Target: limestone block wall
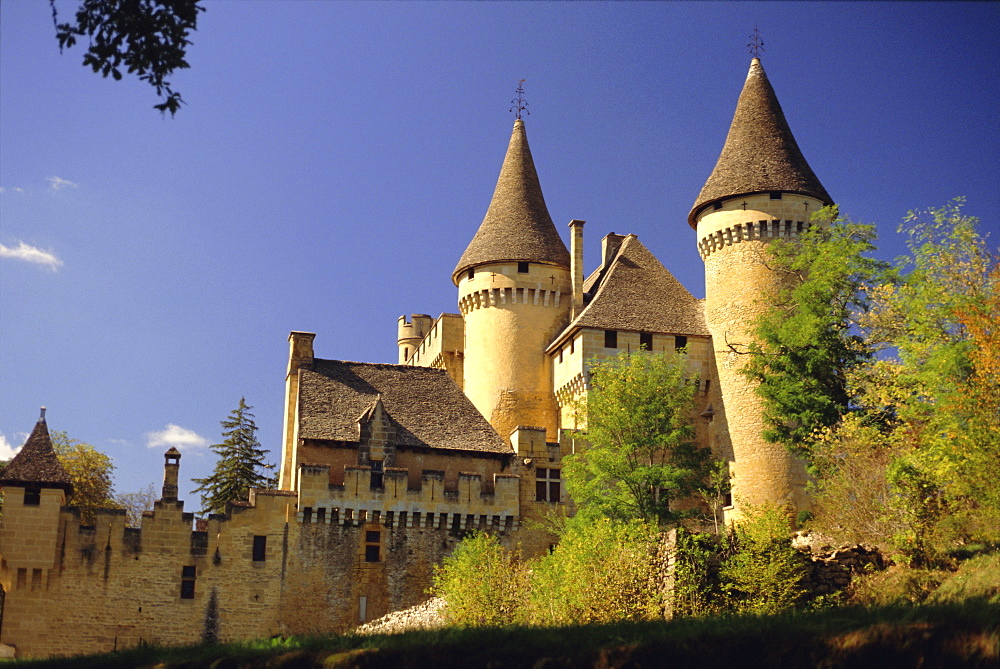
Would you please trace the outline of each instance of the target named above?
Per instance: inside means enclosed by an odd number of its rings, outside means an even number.
[[[821,208],[822,203],[812,198],[784,193],[781,199],[772,199],[768,193],[740,197],[724,202],[719,209],[708,209],[701,214],[697,224],[698,246],[705,263],[706,283],[706,316],[712,336],[724,414],[718,419],[726,421],[733,460],[730,464],[735,504],[772,502],[800,509],[810,508],[805,489],[807,480],[804,463],[790,454],[783,446],[769,443],[762,436],[764,422],[755,386],[740,373],[747,358],[739,353],[746,350],[753,321],[766,307],[766,294],[776,294],[781,277],[766,267],[766,245],[773,239],[795,235],[805,227],[811,214]]]
[[[567,323],[572,300],[570,275],[568,269],[536,263],[528,264],[528,273],[518,273],[518,262],[477,266],[471,279],[466,273],[459,281],[459,307],[465,322],[464,392],[501,435],[509,435],[517,425],[538,425],[546,428],[552,441],[557,441],[557,408],[553,394],[550,363],[544,349]]]
[[[382,486],[372,487],[372,469],[362,466],[345,467],[343,485],[331,485],[328,466],[303,466],[299,476],[300,483],[297,520],[302,523],[353,524],[376,523],[390,527],[449,529],[460,531],[475,529],[514,531],[518,528],[520,517],[519,500],[520,478],[516,475],[494,474],[488,486],[484,485],[481,474],[460,472],[456,490],[446,489],[444,471],[424,470],[421,474],[421,485],[415,489],[409,486],[409,471],[401,468],[386,468],[382,475]]]

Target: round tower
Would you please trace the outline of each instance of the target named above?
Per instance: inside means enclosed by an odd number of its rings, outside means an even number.
[[[398,317],[398,329],[397,344],[399,351],[398,364],[406,364],[417,347],[428,333],[433,322],[433,318],[425,314],[412,314],[408,323],[405,315]]]
[[[766,266],[765,246],[772,240],[797,235],[806,227],[812,214],[832,201],[803,157],[758,58],[753,58],[726,141],[716,165],[689,214],[689,224],[696,229],[698,249],[705,264],[706,288],[706,319],[713,339],[728,436],[731,443],[733,498],[738,511],[740,505],[767,502],[788,505],[798,510],[810,508],[805,489],[807,480],[804,463],[781,445],[768,442],[761,436],[765,426],[756,384],[739,373],[747,358],[739,353],[745,350],[754,320],[768,307],[761,295],[776,294],[782,278]]]
[[[518,425],[544,427],[549,441],[557,441],[558,413],[545,348],[567,323],[573,301],[569,254],[548,213],[528,145],[523,121],[517,118],[491,204],[477,232],[460,259],[451,277],[459,290],[459,309],[465,321],[463,389],[471,401],[505,439]]]

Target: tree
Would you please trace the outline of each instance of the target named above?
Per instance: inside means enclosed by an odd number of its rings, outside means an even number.
[[[580,431],[589,444],[582,451],[564,460],[567,490],[584,516],[625,520],[643,519],[656,524],[670,523],[688,514],[670,507],[673,502],[691,496],[703,486],[711,458],[709,451],[696,446],[693,418],[696,379],[687,379],[686,356],[682,354],[623,353],[613,358],[594,363],[591,368],[591,387],[580,409],[585,414],[586,428]]]
[[[145,487],[137,491],[122,493],[115,495],[115,501],[120,507],[125,509],[127,515],[127,519],[126,523],[127,527],[136,528],[141,527],[142,513],[153,510],[154,504],[158,497],[154,484],[150,483]]]
[[[202,479],[193,479],[199,486],[193,492],[201,492],[202,512],[207,513],[224,513],[227,502],[247,500],[250,487],[265,487],[271,480],[262,471],[269,468],[264,459],[269,450],[263,449],[256,437],[257,427],[250,412],[253,407],[246,404],[245,398],[241,397],[238,408],[232,411],[227,419],[222,422],[224,442],[209,447],[219,456],[213,475]]]
[[[870,291],[891,279],[888,264],[865,255],[875,249],[876,230],[873,225],[857,224],[837,217],[836,210],[828,208],[820,211],[806,231],[788,240],[776,240],[768,248],[768,265],[783,277],[777,299],[754,323],[753,341],[748,348],[750,357],[742,372],[758,384],[756,391],[762,398],[766,429],[763,436],[770,441],[783,444],[798,455],[807,455],[810,441],[817,430],[835,425],[850,407],[849,371],[872,359],[875,350],[857,327],[859,317],[870,309]]]
[[[103,508],[119,508],[113,497],[113,474],[115,467],[110,457],[88,444],[69,437],[65,432],[52,431],[50,435],[54,450],[60,462],[70,476],[74,492],[67,503],[80,509],[82,523],[93,524],[95,520],[95,510]]]
[[[173,89],[168,79],[177,69],[189,68],[185,52],[191,43],[187,36],[196,29],[198,14],[206,9],[196,0],[82,0],[72,22],[59,23],[55,0],[49,0],[60,50],[75,45],[78,37],[89,36],[90,44],[83,58],[83,64],[104,77],[122,78],[121,66],[152,86],[164,102],[153,106],[163,113],[168,111],[174,116],[183,102],[180,93]]]

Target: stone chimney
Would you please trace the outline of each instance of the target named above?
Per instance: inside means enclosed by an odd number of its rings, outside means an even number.
[[[602,239],[602,267],[606,269],[614,259],[618,252],[625,236],[611,232]]]
[[[583,242],[583,228],[586,221],[574,219],[570,221],[569,226],[571,230],[571,269],[572,291],[572,305],[571,320],[577,317],[583,308],[584,257]]]
[[[161,495],[161,500],[167,502],[176,502],[178,498],[178,489],[179,461],[182,455],[175,447],[171,447],[164,455],[165,460],[164,473],[164,480]]]

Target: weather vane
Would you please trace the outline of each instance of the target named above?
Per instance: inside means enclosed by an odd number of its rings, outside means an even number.
[[[525,80],[520,78],[518,88],[516,89],[517,97],[511,101],[512,106],[509,111],[514,112],[517,119],[522,119],[522,111],[526,114],[531,114],[527,109],[528,104],[524,99],[524,95],[523,84]]]
[[[759,31],[757,26],[755,25],[753,33],[750,36],[751,41],[746,45],[754,59],[759,59],[760,53],[764,51],[764,42]]]

